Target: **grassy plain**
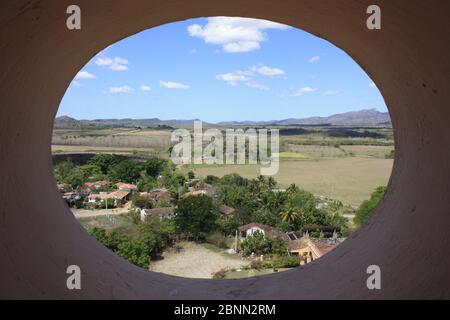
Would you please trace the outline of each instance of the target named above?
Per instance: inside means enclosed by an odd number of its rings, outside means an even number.
[[[386,185],[389,179],[391,172],[393,163],[393,159],[381,159],[361,157],[349,157],[343,158],[317,160],[281,160],[279,171],[274,177],[281,187],[287,187],[289,184],[294,183],[301,188],[318,195],[322,195],[342,201],[344,203],[354,206],[358,206],[363,200],[368,199],[371,193],[377,186]],[[198,165],[186,168],[186,170],[192,169],[198,176],[215,175],[220,177],[230,173],[237,173],[248,178],[254,178],[258,176],[260,167],[259,165]]]

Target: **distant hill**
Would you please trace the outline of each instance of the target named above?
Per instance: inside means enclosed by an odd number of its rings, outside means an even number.
[[[390,125],[391,121],[388,112],[380,112],[375,109],[363,109],[365,110],[346,112],[347,113],[336,114],[326,117],[292,118],[280,120],[266,121],[236,121],[220,122],[216,125],[227,126],[240,126],[285,125],[323,125],[346,126],[383,126]],[[169,127],[192,126],[194,121],[200,119],[182,120],[161,120],[157,118],[141,119],[106,119],[84,120],[77,120],[67,116],[63,116],[55,118],[55,128],[73,128],[91,126],[105,126],[128,127]],[[205,121],[203,125],[209,125]]]
[[[236,121],[218,123],[221,125],[291,125],[324,125],[347,126],[383,126],[390,125],[391,123],[390,117],[388,112],[380,112],[375,109],[363,109],[365,110],[346,112],[347,113],[336,114],[326,117],[293,118],[281,120],[265,121],[257,122],[259,121],[244,121],[240,122]]]
[[[55,118],[54,125],[57,128],[75,128],[80,127],[80,122],[77,120],[73,118],[66,116],[63,116]]]
[[[105,119],[83,120],[77,120],[73,118],[66,116],[56,117],[54,124],[55,128],[62,128],[60,129],[76,128],[92,126],[122,127],[167,127],[192,126],[194,122],[199,119],[185,120],[161,120],[157,118],[143,119]]]

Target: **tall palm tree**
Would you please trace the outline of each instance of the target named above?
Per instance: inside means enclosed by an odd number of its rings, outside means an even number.
[[[286,207],[288,208],[284,208],[280,213],[281,218],[283,222],[294,223],[298,221],[300,216],[298,212],[294,208],[290,207]]]

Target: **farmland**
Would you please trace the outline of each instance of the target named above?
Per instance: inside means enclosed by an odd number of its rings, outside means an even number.
[[[378,186],[387,184],[393,164],[392,154],[394,149],[392,129],[388,127],[372,128],[360,128],[327,126],[323,127],[275,126],[274,128],[280,129],[280,169],[274,178],[278,181],[280,187],[286,187],[292,183],[317,195],[323,195],[356,207]],[[52,152],[56,154],[85,153],[111,153],[127,155],[138,155],[142,157],[169,157],[170,137],[173,127],[164,128],[144,127],[120,127],[91,126],[83,128],[55,128],[53,135]],[[185,172],[192,170],[200,177],[211,175],[222,176],[234,172],[248,178],[255,178],[259,173],[260,165],[189,165],[180,169]],[[246,129],[242,126],[235,126],[235,128]],[[225,129],[220,126],[214,126],[220,129]]]

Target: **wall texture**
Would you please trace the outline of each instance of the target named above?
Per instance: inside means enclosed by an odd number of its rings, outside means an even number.
[[[268,0],[126,0],[76,0],[82,9],[82,31],[70,31],[65,27],[66,7],[74,1],[60,0],[6,0],[1,3],[0,22],[0,298],[52,298],[75,299],[147,298],[152,299],[185,298],[263,299],[268,298],[309,299],[450,298],[450,163],[449,159],[450,121],[450,41],[449,1],[443,0],[286,0],[282,1]],[[139,31],[165,23],[195,17],[217,15],[240,16],[268,19],[298,27],[328,40],[350,54],[377,83],[389,107],[395,128],[396,144],[396,158],[388,193],[374,215],[364,227],[336,250],[304,268],[266,277],[222,281],[184,279],[148,272],[131,265],[107,250],[86,234],[60,199],[52,174],[50,147],[52,124],[59,103],[67,87],[79,69],[99,51],[110,44]],[[370,31],[365,27],[366,7],[374,2],[382,7],[382,31]],[[66,266],[75,263],[82,268],[82,291],[66,290]],[[366,287],[366,267],[372,264],[380,265],[382,270],[382,291],[369,291]]]

